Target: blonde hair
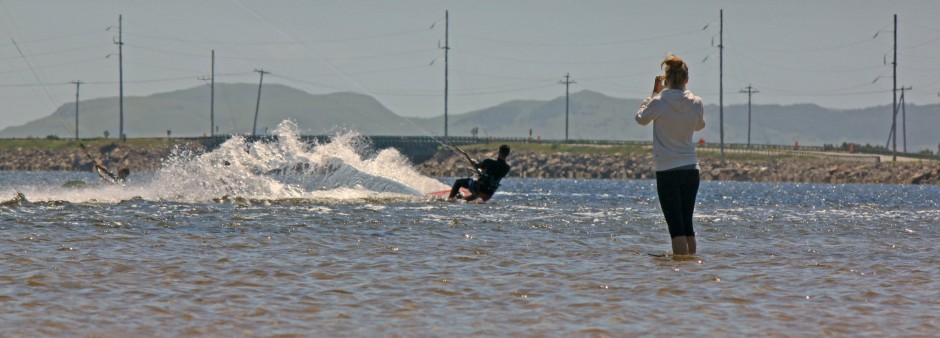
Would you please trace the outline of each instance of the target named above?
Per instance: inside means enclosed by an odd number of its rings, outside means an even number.
[[[665,71],[664,80],[666,86],[681,85],[685,83],[688,79],[688,68],[686,63],[681,58],[670,52],[661,63],[661,68]]]

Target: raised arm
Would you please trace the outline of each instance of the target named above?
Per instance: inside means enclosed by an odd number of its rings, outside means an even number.
[[[654,110],[651,106],[654,96],[650,96],[645,99],[642,103],[636,114],[635,119],[637,123],[644,126],[650,123],[654,118]]]
[[[644,126],[654,119],[655,108],[653,102],[654,97],[658,95],[663,89],[663,80],[662,75],[657,75],[654,80],[654,84],[652,94],[642,102],[635,118],[637,123]]]
[[[703,130],[705,126],[704,115],[704,108],[703,104],[700,99],[696,103],[696,105],[698,109],[698,120],[697,122],[694,130],[697,131]]]

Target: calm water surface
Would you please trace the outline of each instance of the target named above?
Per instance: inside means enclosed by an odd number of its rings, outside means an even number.
[[[315,196],[259,198],[201,197],[206,187],[177,188],[174,193],[153,194],[159,175],[140,175],[126,188],[98,186],[89,173],[0,173],[0,247],[0,335],[135,336],[213,335],[217,336],[669,336],[679,332],[697,336],[757,335],[790,336],[933,336],[940,330],[940,186],[702,183],[695,217],[700,255],[687,259],[649,256],[669,250],[669,240],[652,181],[507,179],[496,198],[485,205],[440,202],[400,193],[362,193],[336,199]],[[89,182],[85,188],[62,188],[69,178]],[[27,201],[14,201],[16,192],[23,192]]]

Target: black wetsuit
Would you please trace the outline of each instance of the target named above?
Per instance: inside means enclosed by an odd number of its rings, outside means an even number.
[[[485,201],[492,197],[498,188],[500,184],[501,179],[505,177],[510,171],[510,165],[503,159],[487,159],[475,165],[475,168],[480,169],[481,174],[479,179],[475,180],[471,178],[459,179],[454,183],[449,197],[454,198],[461,187],[466,188],[474,195],[478,195]]]

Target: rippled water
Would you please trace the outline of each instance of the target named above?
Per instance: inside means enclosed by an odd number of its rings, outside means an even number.
[[[214,336],[626,336],[643,335],[906,336],[933,336],[940,327],[940,250],[940,186],[702,183],[695,217],[700,255],[686,259],[650,256],[670,249],[653,181],[563,180],[507,179],[496,198],[483,205],[430,201],[420,195],[451,180],[404,184],[419,193],[384,189],[395,184],[358,179],[348,186],[317,187],[330,180],[270,176],[273,186],[226,196],[226,188],[171,184],[164,175],[169,171],[139,175],[126,187],[98,186],[91,173],[0,173],[0,247],[0,335],[145,336],[207,335]],[[62,188],[68,179],[88,182],[85,188]],[[16,191],[24,194],[26,201],[15,201]],[[259,183],[243,176],[249,186]],[[288,190],[298,196],[279,195]]]

